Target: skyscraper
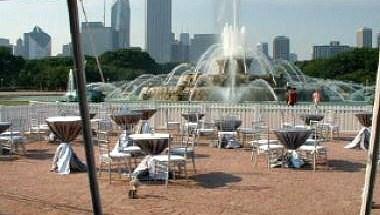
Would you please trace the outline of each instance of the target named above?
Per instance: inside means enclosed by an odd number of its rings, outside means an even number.
[[[113,48],[116,49],[128,48],[130,45],[130,7],[129,0],[117,0],[112,7],[111,16],[112,37],[113,43]]]
[[[171,57],[171,48],[172,40],[171,35],[172,29],[172,7],[171,0],[146,0],[146,49],[153,59],[160,63],[169,62]]]
[[[72,54],[72,45],[70,41],[68,44],[64,44],[62,47],[62,55],[65,56],[71,56]]]
[[[32,32],[28,33],[24,33],[24,43],[25,57],[28,59],[40,59],[51,55],[51,36],[46,33],[39,27],[35,26]]]
[[[13,45],[11,45],[9,39],[1,38],[0,39],[0,47],[4,47],[9,49],[11,53],[12,55],[13,53]]]
[[[372,30],[371,28],[363,27],[358,30],[356,34],[357,40],[357,47],[362,48],[372,48]]]
[[[290,48],[290,42],[288,37],[284,36],[277,36],[274,38],[273,45],[273,59],[277,60],[275,59],[289,60]]]
[[[295,53],[290,53],[289,56],[289,61],[293,63],[295,63],[298,59],[298,55]]]
[[[268,47],[268,43],[266,42],[259,42],[256,46],[257,51],[262,53],[268,57],[269,57],[269,53],[268,52],[269,48]]]
[[[16,43],[15,47],[14,48],[14,55],[18,56],[22,56],[25,57],[25,48],[23,42],[23,41],[21,38],[17,40]]]
[[[85,55],[97,56],[102,54],[107,51],[111,51],[113,49],[112,36],[112,29],[109,27],[104,27],[104,24],[101,22],[82,22],[82,27],[81,38],[83,42],[83,50]]]
[[[182,45],[186,46],[190,46],[190,34],[188,33],[181,33],[180,36],[180,41],[182,44]]]
[[[208,48],[218,42],[219,36],[220,35],[214,34],[194,34],[193,39],[191,39],[190,54],[190,58],[191,62],[196,63],[202,55],[202,54],[206,52]]]
[[[178,40],[175,39],[175,35],[172,35],[172,39],[171,52],[171,62],[189,62],[190,60],[190,34],[188,33],[181,33],[180,35],[180,39]]]
[[[313,60],[320,59],[327,59],[335,56],[341,53],[343,53],[351,50],[351,48],[349,46],[345,45],[340,45],[340,42],[338,41],[332,41],[331,40],[330,45],[325,45],[313,46]]]

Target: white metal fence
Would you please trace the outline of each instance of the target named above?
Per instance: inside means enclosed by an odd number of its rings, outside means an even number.
[[[242,127],[250,127],[253,121],[257,121],[260,118],[268,123],[271,128],[279,128],[282,122],[291,119],[297,124],[304,124],[298,115],[316,111],[309,105],[298,105],[294,107],[289,107],[284,105],[269,103],[246,103],[236,104],[205,102],[200,103],[176,102],[154,102],[148,101],[146,102],[90,103],[90,113],[95,113],[98,115],[94,118],[99,118],[103,119],[108,118],[110,114],[114,113],[125,107],[129,109],[144,108],[156,108],[157,112],[150,121],[156,127],[164,127],[167,121],[173,121],[182,122],[181,113],[196,111],[201,112],[205,114],[204,121],[212,121],[228,115],[233,115],[242,120]],[[12,122],[15,129],[20,129],[27,131],[31,124],[32,119],[37,120],[42,124],[48,116],[79,114],[78,103],[63,103],[65,102],[49,103],[38,102],[25,106],[0,106],[0,120]],[[354,114],[365,111],[372,111],[372,106],[342,105],[323,105],[318,108],[318,113],[325,114],[329,111],[335,113],[337,117],[336,125],[339,125],[342,132],[352,132],[359,129],[360,125]]]

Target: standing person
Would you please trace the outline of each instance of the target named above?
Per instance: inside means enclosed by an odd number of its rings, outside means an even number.
[[[288,94],[288,106],[294,106],[296,104],[297,100],[297,95],[296,88],[291,88]]]
[[[312,95],[313,102],[315,107],[317,107],[319,104],[321,100],[321,96],[320,91],[319,89],[316,89]]]

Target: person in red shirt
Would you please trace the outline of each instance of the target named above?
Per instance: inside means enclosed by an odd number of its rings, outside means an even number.
[[[290,88],[289,92],[288,93],[288,106],[294,106],[296,104],[297,100],[297,95],[296,88]]]

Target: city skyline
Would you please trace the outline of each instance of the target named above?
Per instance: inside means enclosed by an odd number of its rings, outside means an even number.
[[[241,0],[241,7],[240,24],[246,25],[249,45],[253,49],[258,42],[263,41],[271,43],[276,35],[287,35],[291,42],[290,52],[297,53],[300,59],[312,59],[312,46],[316,45],[325,44],[332,40],[337,40],[344,44],[355,46],[356,42],[355,32],[361,27],[368,27],[373,29],[373,44],[377,43],[375,33],[380,32],[380,14],[376,12],[380,10],[380,2],[373,0],[358,1],[354,0],[334,0],[330,1],[324,0],[316,2],[306,2],[299,0],[277,0],[264,2],[256,0]],[[9,38],[12,44],[33,26],[38,25],[52,36],[52,51],[53,55],[61,52],[62,46],[70,41],[66,2],[34,0],[30,1],[0,1],[0,17],[4,18],[13,17],[7,22],[1,22],[0,26],[3,30],[0,34],[0,38]],[[191,34],[218,33],[217,27],[226,21],[224,14],[228,14],[222,0],[195,0],[191,2],[183,0],[173,0],[173,33],[187,32]],[[145,9],[144,1],[130,0],[131,8],[131,46],[140,46],[145,47],[144,13]],[[87,10],[89,21],[103,21],[103,1],[96,0],[84,3]],[[111,6],[116,1],[108,1],[106,15],[106,26],[110,26]]]

